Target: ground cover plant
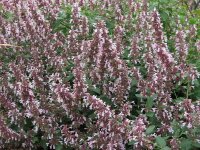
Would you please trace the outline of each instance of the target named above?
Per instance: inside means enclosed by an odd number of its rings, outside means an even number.
[[[87,150],[91,149],[126,150],[132,149],[136,150],[151,149],[161,150],[200,149],[200,86],[199,79],[200,41],[198,0],[191,3],[184,2],[180,5],[171,0],[169,4],[164,1],[147,0],[78,0],[0,0],[0,112],[0,149],[45,149],[67,150],[74,149]],[[182,9],[176,9],[178,4]]]

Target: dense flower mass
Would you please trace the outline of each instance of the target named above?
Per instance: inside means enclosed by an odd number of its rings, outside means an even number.
[[[200,104],[198,100],[193,101],[190,97],[190,93],[194,88],[199,74],[195,67],[187,62],[190,44],[188,38],[195,39],[195,27],[191,27],[191,33],[186,32],[182,26],[178,27],[174,39],[174,52],[168,46],[160,15],[156,9],[149,9],[147,1],[121,0],[105,0],[99,1],[91,0],[0,0],[0,50],[3,55],[0,56],[0,149],[7,149],[99,149],[107,150],[144,149],[169,148],[176,150],[180,148],[180,144],[183,140],[182,135],[189,137],[198,144],[200,144],[199,128],[200,124]],[[200,53],[200,42],[196,41],[193,46]],[[176,95],[181,95],[179,99]]]

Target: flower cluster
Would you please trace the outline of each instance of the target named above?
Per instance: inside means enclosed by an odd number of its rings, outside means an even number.
[[[200,106],[198,102],[193,103],[189,96],[189,92],[193,89],[193,85],[199,74],[193,65],[186,63],[189,49],[188,37],[194,38],[196,30],[191,27],[192,33],[187,33],[182,29],[177,30],[175,37],[175,46],[176,52],[172,53],[167,44],[167,39],[164,33],[160,16],[157,10],[149,10],[147,1],[121,0],[105,0],[101,1],[91,0],[47,0],[1,0],[2,11],[0,14],[7,14],[11,17],[0,16],[0,38],[1,50],[4,56],[0,62],[0,106],[1,110],[0,125],[0,148],[10,149],[17,148],[31,149],[46,148],[55,149],[58,145],[63,148],[88,149],[124,149],[128,148],[137,149],[154,149],[156,137],[168,134],[172,137],[167,142],[170,149],[178,149],[180,142],[178,138],[173,135],[174,122],[188,130],[188,135],[197,141],[200,137],[193,134],[192,129],[198,128],[200,124]],[[68,24],[61,29],[55,30],[56,23],[63,24],[57,20],[64,15],[68,15],[67,8],[70,8],[70,16],[67,21]],[[177,103],[174,97],[180,91],[184,98]],[[101,17],[95,19],[92,15],[94,11]],[[68,28],[66,35],[60,30]],[[186,81],[187,91],[182,90]],[[200,45],[197,40],[196,45],[198,52]],[[134,95],[139,95],[139,99]]]

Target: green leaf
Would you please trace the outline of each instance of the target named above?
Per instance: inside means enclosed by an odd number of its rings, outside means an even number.
[[[128,142],[128,145],[134,145],[135,143],[135,141],[131,140],[133,141]]]
[[[162,20],[166,22],[168,19],[169,18],[167,12],[163,11],[160,13]]]
[[[70,73],[67,78],[67,81],[71,81],[74,77],[73,73]]]
[[[89,90],[97,94],[101,94],[101,90],[97,87],[95,87],[91,86],[90,88],[89,86]]]
[[[92,80],[91,80],[87,78],[86,81],[86,82],[90,87],[92,84]]]
[[[150,111],[151,112],[148,112],[147,111],[146,116],[151,117],[153,117],[155,113]]]
[[[136,86],[137,84],[137,80],[135,79],[134,78],[131,82],[131,86]]]
[[[122,55],[123,60],[124,59],[128,59],[130,51],[128,49],[124,49],[124,51]]]
[[[72,71],[70,70],[74,67],[74,63],[70,61],[69,61],[66,67],[65,66],[65,71]]]
[[[168,4],[168,1],[164,0],[160,0],[158,1],[162,4]]]
[[[196,24],[197,20],[195,18],[191,18],[189,21],[189,23],[193,25]]]
[[[146,130],[146,134],[150,134],[154,133],[155,125],[153,125],[149,126]]]
[[[193,142],[192,145],[197,148],[200,148],[200,143],[197,142]]]
[[[62,144],[58,144],[55,146],[55,150],[63,150],[63,145]]]
[[[156,142],[160,148],[164,148],[166,146],[166,142],[164,138],[160,136],[157,136],[156,138]]]
[[[192,148],[192,141],[188,139],[185,139],[185,138],[181,141],[181,145],[179,146],[181,146],[181,150],[191,150]]]
[[[42,139],[41,141],[40,139],[40,144],[44,150],[47,150],[48,147],[46,143],[47,143],[47,141]]]
[[[175,129],[174,132],[174,136],[178,138],[179,136],[180,138],[182,131],[181,133],[181,129]]]
[[[99,98],[103,100],[107,105],[113,105],[113,102],[110,100],[112,99],[110,99],[105,95],[101,95]]]
[[[151,109],[153,106],[153,97],[148,97],[147,100],[146,104],[146,108]]]
[[[142,99],[144,97],[140,94],[135,94],[136,97]]]
[[[4,15],[6,20],[8,21],[12,21],[14,17],[14,16],[11,12],[7,11],[7,13],[6,11]]]
[[[165,147],[160,150],[170,150],[172,149],[167,146],[165,146]]]

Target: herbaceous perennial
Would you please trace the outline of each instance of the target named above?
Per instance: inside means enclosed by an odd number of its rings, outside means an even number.
[[[154,149],[156,136],[170,135],[167,145],[174,150],[179,149],[180,139],[174,135],[172,122],[176,121],[181,126],[187,128],[189,132],[200,125],[200,102],[193,102],[187,95],[178,103],[174,103],[173,98],[175,85],[181,87],[182,81],[186,79],[191,87],[199,74],[195,68],[186,61],[189,48],[186,37],[194,38],[196,30],[193,26],[190,33],[185,32],[184,26],[178,27],[174,38],[176,51],[172,53],[168,47],[166,38],[163,29],[160,16],[157,10],[149,10],[147,0],[137,1],[103,0],[99,1],[91,0],[68,0],[1,0],[0,31],[0,44],[6,44],[0,48],[3,58],[0,62],[0,105],[1,109],[0,124],[0,149],[7,149],[21,148],[26,149],[32,149],[48,147],[54,150],[59,144],[66,148],[71,147],[75,149],[106,149],[110,150],[119,149],[125,149],[129,146],[133,149]],[[68,9],[69,6],[70,16],[65,22],[71,25],[66,33],[54,30],[54,24],[59,18],[62,10]],[[91,25],[91,18],[83,14],[83,10],[98,11],[104,18],[97,19]],[[147,133],[147,129],[151,125],[148,114],[154,114],[158,122],[154,133]],[[136,102],[132,92],[134,86],[142,98],[140,102]],[[110,18],[114,21],[114,26],[110,29],[107,25]],[[199,52],[200,41],[197,41],[195,46]],[[144,105],[150,101],[154,101],[152,106]],[[197,134],[193,139],[199,142],[200,138]],[[136,109],[142,112],[137,115],[133,115]],[[3,14],[11,14],[10,19],[6,18]],[[108,11],[112,14],[111,18],[107,15]],[[14,45],[10,47],[4,46],[7,44]],[[126,8],[121,7],[123,2]]]

